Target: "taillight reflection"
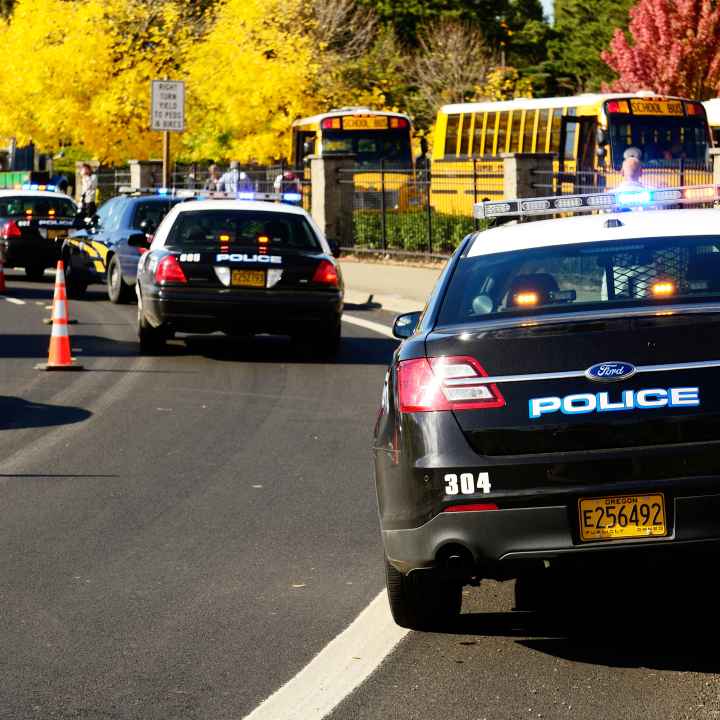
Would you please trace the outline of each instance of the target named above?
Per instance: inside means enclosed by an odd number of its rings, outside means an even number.
[[[401,361],[398,366],[398,389],[400,413],[499,408],[505,405],[504,398],[495,384],[483,382],[482,378],[487,377],[487,373],[476,359],[465,356],[435,358],[423,358]]]

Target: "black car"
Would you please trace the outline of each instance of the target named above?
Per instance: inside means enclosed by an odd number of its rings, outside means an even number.
[[[54,267],[61,256],[61,248],[76,220],[77,207],[73,200],[58,192],[43,190],[1,190],[0,195],[0,262],[7,268],[24,267],[27,277],[34,280],[42,278],[45,269]]]
[[[448,263],[424,311],[398,317],[394,332],[403,339],[387,375],[374,441],[375,474],[390,603],[395,620],[406,628],[440,628],[461,611],[462,586],[486,579],[519,579],[516,588],[542,587],[542,578],[554,569],[568,577],[580,565],[608,563],[596,576],[610,582],[622,563],[656,557],[717,550],[720,531],[720,234],[716,230],[718,211],[710,208],[598,214],[503,226],[467,236]],[[536,602],[529,591],[518,596],[518,607]],[[512,205],[499,203],[492,209],[499,214]]]
[[[175,207],[159,227],[149,251],[140,260],[137,279],[138,311],[138,333],[142,351],[157,351],[174,332],[201,333],[223,332],[230,334],[278,333],[311,342],[319,354],[331,356],[339,347],[343,289],[341,273],[330,246],[308,214],[300,208],[271,202],[215,199],[211,200],[190,200]]]
[[[88,226],[80,230],[74,231],[64,244],[62,251],[64,262],[68,292],[71,297],[81,297],[89,284],[98,283],[106,284],[110,302],[121,303],[131,300],[136,279],[138,262],[146,247],[138,247],[128,243],[130,236],[139,235],[141,244],[144,236],[151,236],[169,210],[178,202],[178,198],[160,194],[138,193],[114,197],[102,204]]]

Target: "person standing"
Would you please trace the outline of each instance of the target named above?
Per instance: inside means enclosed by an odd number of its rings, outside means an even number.
[[[204,184],[204,190],[209,191],[218,191],[221,178],[221,174],[219,169],[216,164],[211,164],[208,169],[209,174],[207,179]]]
[[[218,183],[218,190],[231,193],[237,193],[239,188],[240,173],[238,161],[234,160],[230,162],[228,171],[223,174]]]
[[[80,203],[83,216],[91,218],[95,216],[97,208],[96,201],[96,197],[98,189],[98,184],[97,177],[89,163],[83,163],[81,170],[81,190]]]

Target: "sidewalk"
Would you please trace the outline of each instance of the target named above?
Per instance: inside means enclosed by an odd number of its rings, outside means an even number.
[[[366,305],[370,302],[392,312],[402,313],[422,309],[443,267],[427,268],[399,265],[392,265],[381,262],[366,262],[340,258],[340,262],[346,287],[345,302],[351,305]]]

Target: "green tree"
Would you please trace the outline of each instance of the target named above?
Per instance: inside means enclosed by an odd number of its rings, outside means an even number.
[[[612,81],[613,73],[600,57],[600,53],[607,48],[616,29],[626,30],[629,20],[629,9],[635,0],[594,0],[591,4],[585,0],[555,0],[554,9],[555,19],[554,26],[555,36],[549,43],[549,73],[555,77],[556,91],[573,93],[598,90],[604,82]]]

